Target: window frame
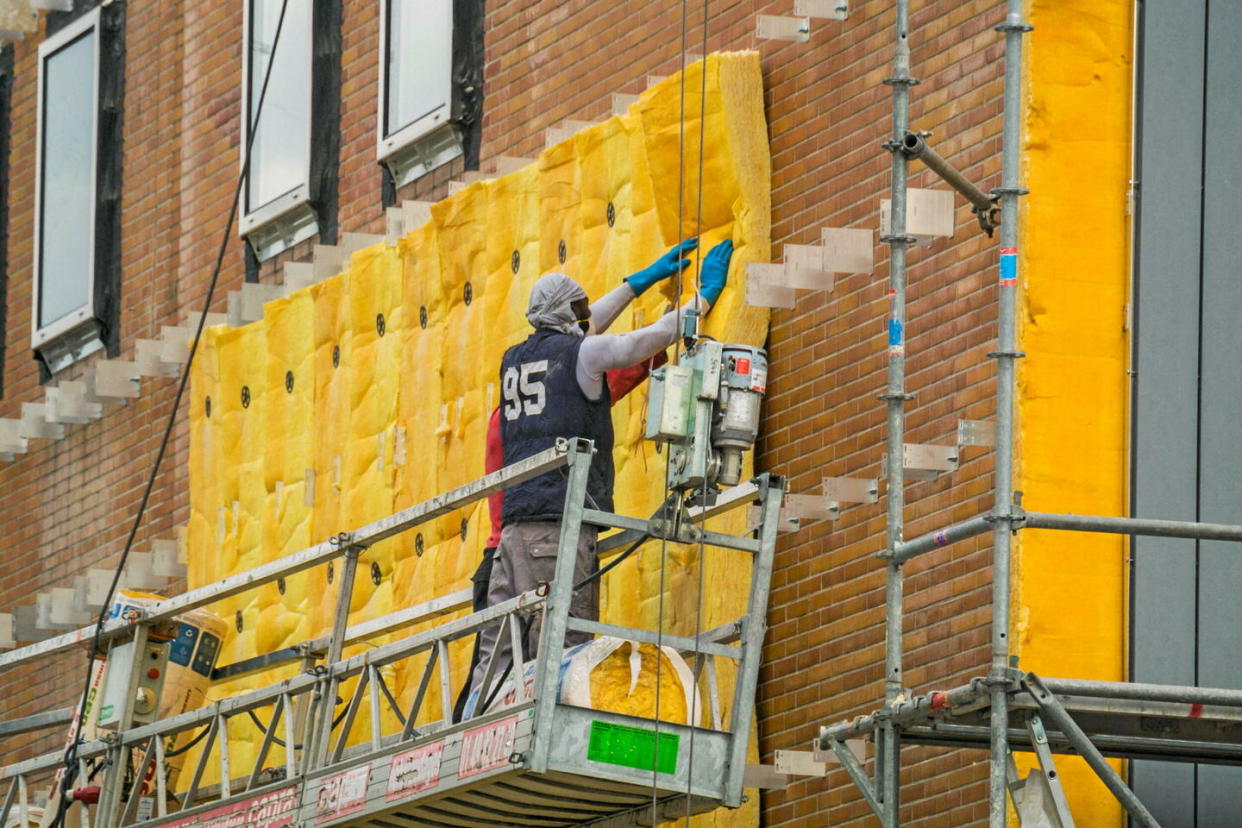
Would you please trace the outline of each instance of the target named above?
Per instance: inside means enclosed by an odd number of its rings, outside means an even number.
[[[249,198],[250,180],[243,183],[239,228],[239,236],[248,237],[256,232],[285,218],[291,219],[287,233],[276,232],[276,236],[286,238],[287,246],[277,243],[274,255],[292,244],[318,232],[318,218],[312,204],[312,178],[314,162],[314,47],[317,22],[314,3],[308,9],[311,36],[305,54],[305,75],[308,79],[306,90],[308,119],[305,126],[307,162],[302,181],[292,189],[254,209],[250,208]],[[242,76],[241,103],[241,141],[239,155],[239,171],[246,167],[246,147],[250,145],[250,99],[252,64],[251,41],[254,0],[244,0],[243,7]],[[294,8],[292,0],[286,10]],[[260,254],[260,259],[269,258]]]
[[[101,8],[96,6],[39,44],[36,113],[36,175],[32,277],[31,340],[32,348],[39,350],[76,329],[87,325],[98,318],[97,297],[97,270],[100,166],[99,141],[102,124],[100,101],[102,39]],[[90,30],[94,31],[92,102],[95,115],[93,139],[91,143],[90,232],[87,300],[84,306],[45,326],[40,327],[40,303],[42,292],[43,231],[45,108],[45,64],[49,57],[83,37]],[[79,355],[103,346],[95,337],[95,345]]]
[[[456,28],[458,24],[455,0],[435,0],[446,3],[449,23],[449,42],[448,57],[450,64],[449,81],[444,91],[444,104],[415,121],[387,134],[390,5],[397,0],[380,0],[380,14],[376,143],[376,160],[389,168],[398,187],[414,178],[463,154],[463,140],[454,118],[457,91],[452,70],[457,50]]]

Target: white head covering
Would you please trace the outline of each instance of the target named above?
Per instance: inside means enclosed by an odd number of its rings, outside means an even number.
[[[583,333],[577,322],[577,316],[570,305],[575,301],[587,298],[586,291],[575,281],[564,273],[553,272],[544,275],[537,280],[532,289],[526,317],[529,323],[537,329],[550,328],[581,337]]]

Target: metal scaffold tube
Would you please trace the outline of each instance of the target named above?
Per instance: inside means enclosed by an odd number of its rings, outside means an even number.
[[[1166,520],[1162,520],[1047,513],[1027,513],[1022,517],[1025,528],[1076,531],[1117,534],[1188,538],[1203,540],[1242,541],[1242,526],[1222,524]]]
[[[892,87],[892,138],[886,145],[892,156],[890,233],[880,240],[890,245],[890,312],[887,331],[888,357],[886,392],[882,395],[887,407],[887,487],[886,550],[895,551],[903,539],[904,503],[904,404],[909,397],[905,390],[906,247],[915,240],[906,234],[908,158],[900,149],[909,128],[909,87],[917,82],[909,75],[908,0],[895,0],[895,48],[892,76],[884,81]],[[886,575],[886,623],[885,700],[889,705],[903,697],[902,642],[903,567],[900,561],[889,559]],[[884,826],[898,826],[900,806],[900,739],[898,726],[889,719],[881,728],[877,747],[876,784]]]
[[[971,203],[977,211],[991,210],[993,206],[993,199],[979,189],[930,147],[922,135],[912,132],[907,132],[903,139],[902,152],[910,158],[920,160]]]
[[[996,197],[985,194],[929,146],[922,135],[909,131],[904,137],[901,151],[911,159],[921,160],[925,165],[970,202],[982,228],[990,237],[995,229],[998,210],[995,204]]]
[[[1122,682],[1116,682],[1055,678],[1041,678],[1042,684],[1051,694],[1142,701],[1179,703],[1193,705],[1216,705],[1242,708],[1242,690],[1235,689]]]
[[[1024,192],[1020,187],[1019,151],[1020,153],[1022,36],[1030,28],[1022,22],[1022,0],[1007,0],[1005,21],[997,28],[1005,34],[1002,158],[1002,186],[994,193],[1000,196],[1002,214],[999,269],[998,346],[993,355],[997,361],[996,440],[994,481],[992,625],[990,691],[989,825],[993,828],[1005,828],[1008,754],[1008,682],[1003,678],[1009,662],[1011,532],[1014,520],[1012,491],[1015,360],[1021,356],[1016,347],[1016,297],[1017,287],[1018,199]]]
[[[986,533],[992,525],[991,516],[980,516],[916,538],[907,542],[903,541],[897,544],[895,551],[883,553],[887,557],[891,557],[894,561],[904,562],[934,549],[945,547],[955,542]]]

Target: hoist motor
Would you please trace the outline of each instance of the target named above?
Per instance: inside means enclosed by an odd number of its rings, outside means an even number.
[[[687,350],[678,364],[664,366],[652,372],[645,438],[668,444],[669,455],[667,486],[672,490],[716,489],[740,482],[743,453],[752,448],[758,434],[760,402],[766,391],[767,363],[765,350],[751,346],[722,344],[711,340],[700,340]]]

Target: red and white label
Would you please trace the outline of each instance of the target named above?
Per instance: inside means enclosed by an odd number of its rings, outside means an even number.
[[[751,363],[749,358],[737,358],[735,365],[735,369],[736,373],[744,375],[750,373]]]
[[[245,799],[165,824],[162,828],[284,828],[296,821],[298,802],[298,786],[289,786],[258,796]]]
[[[394,755],[390,766],[386,797],[387,801],[393,801],[423,790],[435,787],[439,783],[442,756],[444,749],[444,740],[442,739],[413,750]]]
[[[317,823],[322,824],[359,811],[365,807],[370,773],[370,766],[363,766],[322,780],[316,797],[315,814]]]
[[[513,716],[496,722],[463,732],[457,775],[459,779],[483,773],[508,764],[514,745],[518,716]]]
[[[762,393],[766,393],[766,385],[767,371],[764,369],[756,369],[751,376],[750,389]]]

